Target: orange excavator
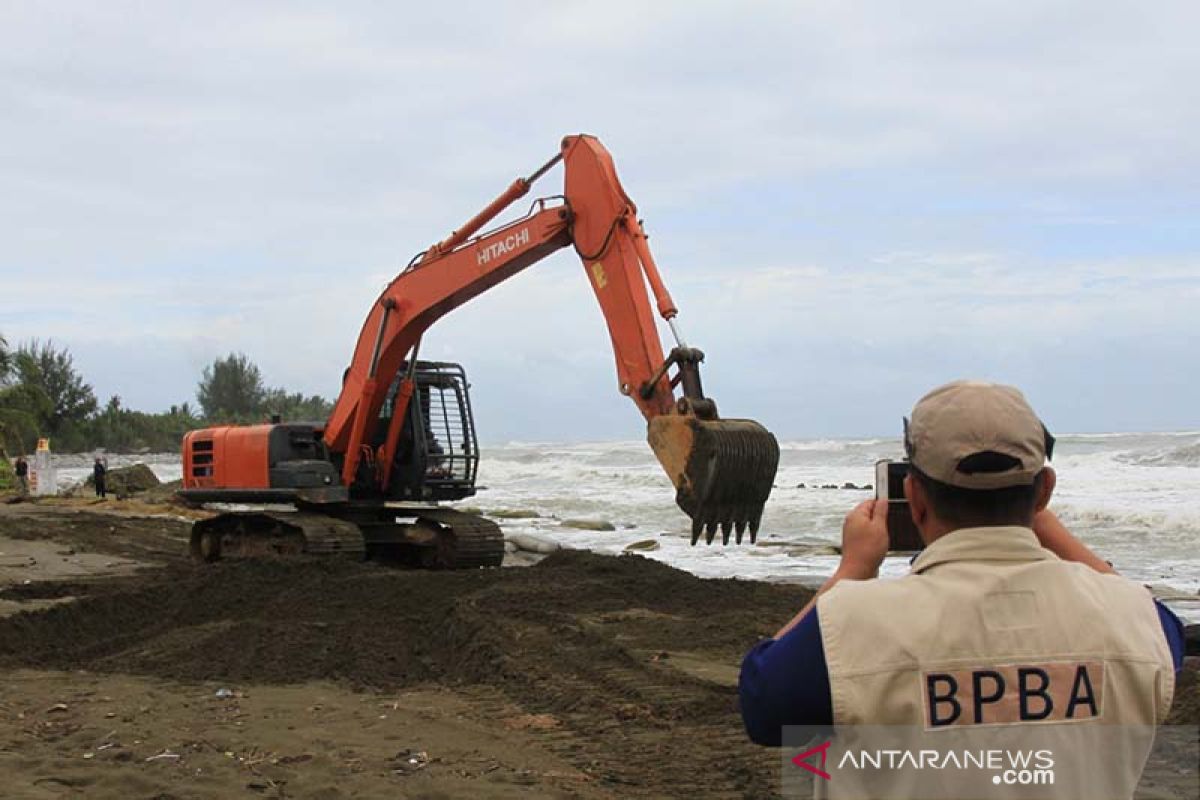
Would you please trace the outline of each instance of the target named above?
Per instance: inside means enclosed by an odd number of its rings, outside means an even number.
[[[676,489],[676,503],[692,519],[692,545],[703,534],[710,545],[718,528],[726,545],[733,531],[739,544],[747,528],[753,542],[777,467],[780,449],[774,436],[756,421],[719,418],[715,402],[703,394],[699,367],[705,355],[684,343],[676,319],[678,311],[659,274],[634,204],[621,187],[611,156],[595,137],[574,134],[563,139],[560,152],[529,176],[516,179],[499,197],[447,238],[417,255],[383,292],[367,316],[330,418],[323,424],[274,421],[270,424],[216,427],[189,432],[183,441],[183,498],[189,502],[268,504],[261,510],[223,513],[193,525],[190,552],[198,560],[294,553],[329,553],[392,559],[433,569],[499,565],[504,554],[502,532],[492,521],[438,504],[474,495],[479,453],[465,374],[460,365],[419,360],[421,337],[442,316],[563,247],[571,246],[579,256],[603,312],[614,351],[620,392],[631,399],[648,422],[648,442]],[[480,235],[481,229],[530,190],[532,184],[561,161],[565,175],[564,194],[535,200],[526,215]],[[645,284],[676,344],[664,357]]]

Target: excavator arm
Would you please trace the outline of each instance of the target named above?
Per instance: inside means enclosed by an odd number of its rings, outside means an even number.
[[[704,396],[698,370],[704,354],[683,344],[674,320],[678,312],[658,273],[634,204],[620,185],[611,156],[595,137],[579,135],[564,138],[560,153],[527,178],[520,178],[464,226],[414,259],[383,291],[364,323],[340,394],[323,433],[329,451],[342,456],[342,481],[349,486],[359,479],[364,465],[374,465],[372,479],[387,487],[413,382],[411,371],[402,376],[388,431],[381,446],[371,447],[370,428],[378,419],[389,388],[404,364],[415,365],[422,335],[438,318],[563,247],[574,246],[601,307],[613,346],[620,391],[632,399],[648,422],[648,441],[676,488],[676,502],[692,519],[693,545],[703,530],[709,543],[719,527],[726,543],[733,530],[739,543],[747,526],[753,542],[777,467],[779,451],[775,438],[756,421],[720,419],[714,402]],[[534,181],[561,161],[565,169],[564,196],[537,200],[526,216],[479,236],[477,232],[527,192]],[[645,284],[649,283],[657,310],[671,328],[677,346],[664,356]]]

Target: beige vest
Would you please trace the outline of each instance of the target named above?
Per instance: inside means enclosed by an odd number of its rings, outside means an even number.
[[[1131,581],[1063,560],[1041,547],[1033,532],[1020,526],[961,529],[934,541],[914,562],[911,574],[895,580],[841,581],[819,599],[817,607],[830,682],[835,725],[923,726],[924,730],[974,735],[972,726],[1000,727],[1015,735],[1033,725],[1060,723],[1053,729],[1073,737],[1083,731],[1077,725],[1154,725],[1165,720],[1175,691],[1172,657],[1149,591]]]

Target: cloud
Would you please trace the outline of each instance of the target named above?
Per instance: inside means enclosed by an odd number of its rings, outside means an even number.
[[[0,182],[0,329],[11,339],[49,336],[72,347],[97,388],[144,407],[163,407],[189,393],[199,366],[231,349],[250,353],[272,382],[332,395],[370,302],[410,256],[458,226],[512,180],[546,160],[563,134],[583,130],[601,135],[647,222],[656,256],[683,311],[682,328],[709,353],[707,384],[725,408],[764,416],[793,434],[878,432],[897,402],[955,370],[1036,380],[1048,402],[1069,405],[1083,369],[1140,387],[1094,403],[1091,426],[1193,426],[1200,385],[1171,366],[1192,331],[1200,249],[1196,220],[1200,114],[1195,5],[950,3],[762,4],[633,3],[404,6],[215,3],[10,6],[0,11]],[[572,254],[552,258],[451,315],[428,336],[428,352],[463,359],[481,388],[477,411],[498,435],[620,433],[637,424],[614,382],[603,322]],[[537,189],[554,194],[560,179],[554,172]],[[556,429],[563,408],[581,412]]]

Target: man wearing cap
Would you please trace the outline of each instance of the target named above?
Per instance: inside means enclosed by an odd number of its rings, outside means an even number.
[[[1167,717],[1183,655],[1183,624],[1142,586],[1123,578],[1068,531],[1048,508],[1056,473],[1046,465],[1054,440],[1016,388],[977,381],[958,381],[933,390],[918,402],[904,428],[910,468],[904,487],[914,522],[925,545],[905,577],[878,581],[878,569],[888,550],[887,500],[860,503],[844,520],[841,563],[813,599],[773,637],[756,645],[744,658],[739,684],[742,716],[750,738],[759,744],[780,746],[783,725],[899,725],[931,731],[952,726],[997,726],[1098,721],[1153,726]]]

